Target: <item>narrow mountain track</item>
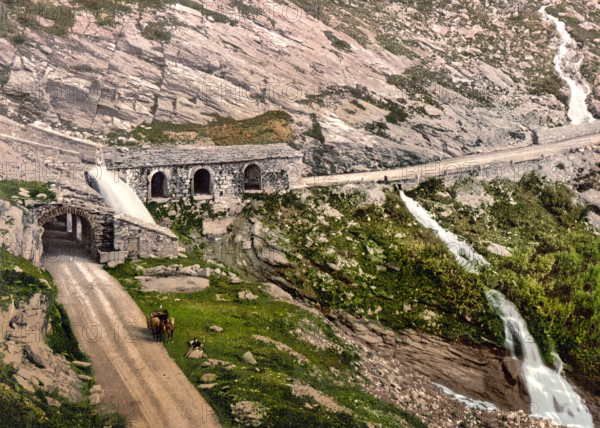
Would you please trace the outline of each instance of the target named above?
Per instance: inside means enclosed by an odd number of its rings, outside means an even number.
[[[82,350],[90,356],[94,370],[95,378],[104,391],[101,402],[106,408],[127,415],[130,427],[220,427],[218,421],[212,409],[171,358],[161,343],[154,342],[150,333],[146,328],[145,316],[134,301],[117,281],[86,255],[80,247],[68,241],[55,240],[45,255],[44,265],[52,275],[59,291],[58,299],[65,307]]]
[[[431,177],[441,177],[455,173],[473,171],[480,167],[484,169],[514,162],[532,161],[564,152],[576,148],[594,145],[600,145],[600,135],[593,135],[568,139],[555,143],[543,144],[465,156],[449,158],[434,162],[394,169],[366,172],[304,177],[296,184],[296,188],[319,186],[330,186],[351,183],[389,181],[419,182]]]

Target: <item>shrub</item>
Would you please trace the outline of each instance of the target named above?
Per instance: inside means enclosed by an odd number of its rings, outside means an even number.
[[[337,37],[330,31],[325,31],[324,34],[336,49],[346,52],[350,52],[351,50],[351,46],[347,42],[342,40]]]
[[[170,41],[171,36],[170,32],[166,28],[166,23],[161,21],[159,22],[152,22],[146,25],[142,31],[142,34],[146,39],[167,43]]]
[[[306,135],[315,139],[323,143],[325,142],[325,138],[322,132],[321,126],[317,119],[317,118],[316,114],[312,113],[310,115],[311,122],[312,120],[312,125],[310,129],[303,134]]]

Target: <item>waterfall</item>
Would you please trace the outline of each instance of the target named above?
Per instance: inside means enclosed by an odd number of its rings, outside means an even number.
[[[147,223],[156,224],[146,207],[125,181],[120,178],[116,172],[109,171],[103,166],[98,166],[89,170],[86,175],[91,186],[101,194],[109,206],[117,212],[137,219]]]
[[[522,356],[522,372],[531,401],[531,416],[549,419],[557,424],[585,428],[593,428],[593,422],[591,414],[581,399],[573,390],[570,384],[561,376],[560,371],[555,371],[544,365],[539,350],[528,329],[526,323],[513,303],[507,300],[502,294],[495,290],[487,290],[486,295],[491,305],[498,313],[504,323],[505,331],[505,346],[513,358],[516,358],[516,347],[520,349]]]
[[[405,195],[403,191],[400,191],[400,196],[409,211],[421,225],[434,231],[439,238],[445,243],[450,251],[461,265],[469,271],[473,273],[478,271],[480,267],[490,265],[487,261],[471,247],[457,236],[441,227],[425,209],[416,201]]]
[[[517,358],[517,348],[522,356],[522,373],[531,401],[531,416],[549,419],[558,424],[584,428],[593,428],[592,416],[580,397],[575,393],[569,383],[561,376],[562,362],[557,354],[553,354],[557,360],[559,369],[555,371],[545,366],[536,344],[528,330],[527,325],[515,306],[500,293],[494,290],[487,290],[486,296],[492,307],[497,311],[505,325],[505,346],[513,358]],[[485,259],[454,234],[442,228],[420,204],[400,191],[400,195],[408,210],[421,225],[434,231],[441,240],[445,243],[461,265],[472,272],[477,272],[480,266],[490,265]],[[446,388],[438,385],[445,392],[472,407],[491,409],[487,403],[459,396]]]
[[[560,35],[560,41],[559,50],[553,61],[556,70],[562,79],[566,81],[569,87],[570,93],[570,98],[567,116],[573,125],[577,125],[586,122],[592,122],[594,119],[588,109],[585,101],[590,92],[590,88],[585,82],[579,71],[583,57],[573,64],[568,64],[576,56],[576,52],[573,46],[575,43],[566,29],[565,23],[561,21],[557,18],[547,13],[546,9],[549,5],[541,7],[539,12],[547,19],[554,23]]]

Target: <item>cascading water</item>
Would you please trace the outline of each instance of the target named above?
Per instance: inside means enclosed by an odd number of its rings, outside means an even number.
[[[116,172],[109,171],[103,166],[98,166],[87,171],[87,179],[91,186],[101,194],[110,207],[118,212],[137,219],[145,223],[156,224],[146,207],[125,181],[120,178]]]
[[[515,348],[518,346],[522,354],[522,371],[531,401],[532,410],[532,416],[549,419],[558,424],[576,427],[593,428],[593,422],[591,414],[581,399],[573,390],[570,384],[562,377],[560,373],[545,366],[538,349],[528,330],[527,325],[515,306],[496,290],[487,290],[486,296],[503,321],[505,328],[505,345],[512,357],[516,358]]]
[[[504,323],[505,329],[505,345],[512,357],[516,359],[516,348],[520,349],[522,356],[522,371],[531,401],[531,416],[549,419],[559,424],[583,428],[593,428],[592,418],[586,406],[565,379],[561,376],[560,371],[562,364],[558,355],[554,354],[559,362],[559,371],[554,371],[544,365],[538,348],[528,330],[527,325],[515,306],[500,293],[494,290],[487,290],[486,295],[492,307],[496,309]],[[452,233],[441,227],[425,209],[417,202],[400,191],[400,195],[408,210],[421,225],[434,231],[441,240],[445,243],[461,265],[472,272],[477,272],[479,267],[489,265],[487,261],[471,247]],[[485,403],[459,396],[446,388],[438,385],[448,394],[469,405],[492,410],[490,403]]]
[[[575,43],[566,29],[565,23],[561,21],[557,18],[547,13],[546,8],[550,5],[545,5],[539,11],[543,16],[554,23],[560,35],[560,42],[559,50],[553,61],[556,70],[562,79],[566,81],[569,87],[570,93],[570,98],[568,111],[567,115],[572,124],[576,125],[581,123],[593,121],[594,118],[589,111],[585,101],[590,92],[590,88],[585,82],[580,73],[580,67],[583,57],[580,58],[577,62],[573,63],[573,59],[577,54],[574,48]]]
[[[458,401],[464,404],[470,408],[479,409],[489,411],[496,411],[500,410],[493,404],[488,402],[472,399],[463,395],[456,393],[443,385],[433,382],[433,384],[442,390],[445,394],[450,396],[454,398]]]
[[[471,272],[477,272],[480,267],[490,265],[487,261],[471,247],[457,236],[441,227],[425,209],[416,201],[405,195],[403,191],[400,191],[400,196],[409,211],[421,225],[434,231],[439,238],[444,242],[460,264]]]

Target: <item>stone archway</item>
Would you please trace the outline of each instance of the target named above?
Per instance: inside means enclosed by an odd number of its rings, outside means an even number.
[[[261,174],[261,170],[259,166],[255,164],[251,164],[246,167],[244,171],[244,190],[261,190],[262,186]]]
[[[40,226],[44,228],[44,232],[42,239],[45,247],[49,240],[57,240],[68,241],[79,244],[88,252],[96,258],[103,238],[103,228],[92,214],[84,208],[72,206],[61,205],[55,206],[43,212],[39,217],[37,221]]]
[[[167,179],[166,175],[162,171],[158,171],[151,176],[150,183],[150,198],[168,198],[168,192]]]
[[[203,168],[198,170],[194,173],[193,180],[193,191],[194,195],[211,195],[211,176],[210,172],[206,169]]]

